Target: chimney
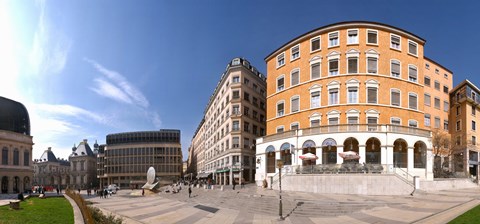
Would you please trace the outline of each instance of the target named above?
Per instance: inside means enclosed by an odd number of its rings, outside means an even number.
[[[48,147],[48,151],[51,151],[51,147]]]
[[[86,144],[88,140],[87,139],[83,139],[83,142]]]

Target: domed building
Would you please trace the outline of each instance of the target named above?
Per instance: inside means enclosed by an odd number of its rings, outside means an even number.
[[[33,177],[32,150],[33,143],[32,138],[30,135],[30,121],[28,112],[24,105],[18,102],[0,96],[0,147],[1,151],[0,174],[1,185],[0,186],[0,193],[4,194],[9,193],[16,193],[31,189],[31,185]]]

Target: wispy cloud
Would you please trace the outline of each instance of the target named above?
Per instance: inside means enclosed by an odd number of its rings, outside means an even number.
[[[134,104],[144,108],[149,108],[149,103],[145,96],[121,74],[115,71],[106,68],[97,62],[87,58],[83,59],[90,63],[95,69],[113,82],[114,84],[105,80],[99,79],[94,80],[99,88],[100,89],[106,90],[103,92],[93,89],[97,94],[116,100],[123,103]]]
[[[45,0],[35,1],[40,10],[40,13],[37,28],[34,34],[32,49],[29,56],[30,63],[35,74],[58,74],[63,70],[67,61],[69,51],[72,45],[72,40],[65,35],[64,33],[57,29],[52,28],[52,24],[48,20],[46,13],[46,5]]]
[[[108,119],[104,116],[95,113],[75,106],[63,104],[64,105],[42,104],[35,104],[34,106],[36,110],[39,110],[40,112],[44,112],[50,115],[63,116],[67,116],[74,117],[78,119],[88,120],[92,120],[100,124],[108,124]],[[63,126],[67,127],[70,125],[65,125]]]

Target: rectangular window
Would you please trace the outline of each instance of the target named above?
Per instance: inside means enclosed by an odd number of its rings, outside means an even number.
[[[358,44],[358,30],[349,30],[347,31],[348,35],[347,44]]]
[[[244,122],[244,131],[246,132],[250,132],[249,127],[249,123],[248,122]]]
[[[294,97],[291,101],[291,110],[292,114],[294,112],[298,112],[299,110],[299,99],[297,96],[295,99]]]
[[[338,46],[339,44],[339,32],[331,32],[333,33],[329,33],[329,45],[327,46],[331,47]]]
[[[431,118],[430,114],[425,114],[424,117],[424,125],[426,126],[430,126],[431,124]]]
[[[444,112],[448,112],[449,110],[449,103],[446,101],[444,101]]]
[[[329,74],[330,76],[337,75],[338,75],[339,72],[338,67],[338,59],[333,59],[329,61]]]
[[[315,79],[320,78],[320,63],[318,62],[319,63],[315,63],[311,64],[311,79]]]
[[[475,116],[476,114],[476,109],[475,105],[472,105],[471,107],[472,115]]]
[[[293,123],[292,125],[291,123],[291,128],[289,129],[294,130],[298,130],[299,128],[299,124],[297,123]]]
[[[437,67],[435,70],[436,75],[437,74],[439,74],[439,69]]]
[[[240,130],[239,121],[233,121],[232,126],[232,131],[239,131]]]
[[[418,125],[417,121],[413,120],[409,120],[409,127],[412,127],[417,128],[418,126]]]
[[[284,114],[284,103],[281,103],[277,104],[277,116],[283,116]]]
[[[409,44],[409,48],[407,49],[409,49],[408,53],[413,55],[417,56],[417,43],[414,42],[409,40],[408,43]]]
[[[443,92],[447,94],[449,93],[449,89],[447,85],[446,87],[444,84],[443,88]]]
[[[440,90],[440,83],[437,81],[434,82],[434,87],[436,90]]]
[[[311,92],[311,108],[316,108],[320,107],[320,91],[314,91],[316,92]]]
[[[348,93],[348,103],[352,104],[357,103],[358,103],[358,88],[356,87],[350,87],[347,89]]]
[[[244,79],[244,84],[248,86],[249,84],[249,79],[245,78]]]
[[[377,117],[367,117],[368,131],[377,131],[377,127],[378,119]]]
[[[276,133],[283,133],[284,131],[284,127],[282,126],[278,127],[277,126]]]
[[[320,125],[320,120],[318,119],[313,119],[311,120],[310,121],[310,127],[319,127]]]
[[[329,105],[333,105],[338,104],[339,99],[338,96],[338,89],[336,88],[332,89],[330,89],[329,92]]]
[[[24,166],[29,166],[30,160],[29,152],[24,152]]]
[[[444,130],[447,131],[448,131],[448,120],[444,120]]]
[[[367,44],[372,44],[376,45],[378,44],[377,37],[377,31],[375,30],[368,30],[367,33]]]
[[[476,136],[472,136],[472,145],[476,145]]]
[[[240,96],[239,91],[233,91],[232,94],[232,99],[236,99],[240,98]]]
[[[414,94],[409,94],[409,108],[412,109],[416,110],[417,108],[417,96]]]
[[[476,93],[472,91],[471,93],[471,97],[474,102],[476,102]]]
[[[350,57],[349,59],[348,57],[348,72],[349,74],[358,73],[358,58],[354,57]]]
[[[430,83],[430,77],[426,76],[424,78],[424,85],[426,86],[430,86],[431,84],[430,85],[431,81]]]
[[[19,151],[17,150],[14,151],[13,161],[13,165],[19,165]]]
[[[367,103],[376,104],[377,102],[377,88],[373,87],[368,87],[367,90]]]
[[[299,70],[296,70],[292,72],[291,77],[291,84],[292,86],[300,84],[299,83]]]
[[[438,129],[439,127],[440,129],[440,118],[439,117],[435,117],[435,126],[434,127]]]
[[[277,67],[283,66],[285,63],[285,53],[281,53],[281,54],[277,56]]]
[[[2,165],[8,165],[8,149],[4,148],[3,150],[2,148]]]
[[[393,125],[401,125],[401,120],[398,118],[391,118],[390,123]]]
[[[249,93],[245,92],[244,93],[244,100],[249,101],[250,101]]]
[[[409,81],[416,82],[417,82],[417,68],[413,66],[409,66]]]
[[[280,77],[282,78],[277,79],[277,92],[280,91],[284,90],[284,77]]]
[[[474,121],[471,122],[472,128],[473,129],[471,130],[476,131],[476,122]]]
[[[461,108],[462,107],[458,106],[456,108],[456,115],[459,116],[461,112]]]
[[[430,67],[428,63],[426,63],[425,66],[426,69],[429,69]]]
[[[318,51],[316,50],[320,50],[321,42],[320,37],[316,37],[312,39],[311,40],[311,52]]]
[[[368,66],[367,71],[369,73],[376,74],[377,72],[377,58],[372,57],[368,57],[367,60],[367,68]]]
[[[232,140],[232,148],[239,148],[240,146],[240,142],[239,137],[233,137]]]
[[[436,109],[440,109],[440,99],[436,97],[434,99],[434,106]]]
[[[232,79],[232,83],[239,83],[240,81],[240,80],[239,76],[234,76]]]
[[[444,76],[445,79],[448,79],[448,74],[445,73]]]
[[[391,105],[396,106],[400,106],[400,91],[398,90],[391,90]]]
[[[391,63],[391,76],[394,77],[400,78],[400,62],[396,60],[392,60]]]
[[[391,48],[399,50],[401,50],[401,40],[400,36],[399,36],[392,34],[391,35]]]
[[[291,60],[294,60],[300,57],[300,54],[299,45],[294,46],[291,50]]]
[[[461,130],[461,123],[462,122],[458,121],[456,123],[456,130],[459,131]]]

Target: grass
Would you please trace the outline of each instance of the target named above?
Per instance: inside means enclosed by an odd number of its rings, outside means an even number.
[[[463,224],[463,223],[467,224],[474,223],[478,223],[480,220],[480,205],[478,206],[477,206],[468,211],[449,222],[449,224]]]
[[[43,223],[74,223],[73,209],[69,202],[65,198],[61,197],[53,197],[42,199],[36,197],[32,197],[20,203],[20,210],[14,210],[10,209],[9,205],[4,206],[0,206],[0,224],[14,224]]]

